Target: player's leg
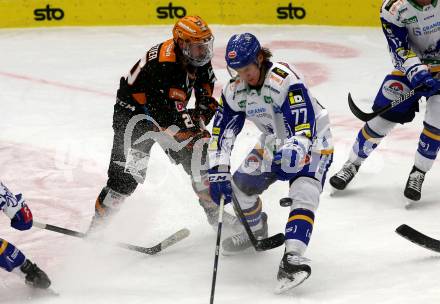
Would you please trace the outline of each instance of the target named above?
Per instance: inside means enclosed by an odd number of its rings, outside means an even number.
[[[407,181],[404,193],[405,197],[413,201],[418,201],[421,197],[421,190],[425,175],[432,167],[440,149],[440,95],[434,95],[427,100],[427,104],[424,123],[424,129],[420,135],[418,147],[415,157],[415,162]]]
[[[114,109],[113,124],[114,136],[107,182],[99,194],[95,203],[95,215],[92,221],[91,229],[99,225],[109,216],[117,211],[124,200],[134,192],[138,184],[144,182],[147,168],[150,151],[155,142],[152,138],[144,135],[152,131],[151,123],[147,120],[145,115],[131,111],[131,110],[121,106],[117,102]]]
[[[38,288],[42,288],[44,289],[49,287],[51,283],[47,275],[35,264],[25,257],[23,253],[17,248],[12,244],[3,239],[0,238],[0,267],[9,272],[13,272],[23,277],[24,277],[26,284]]]
[[[404,123],[412,121],[418,108],[418,103],[419,97],[417,96],[410,100],[373,119],[365,124],[358,133],[355,142],[352,147],[349,158],[344,164],[341,170],[330,178],[330,183],[336,190],[344,190],[357,173],[361,165],[377,147],[382,140],[393,128],[398,123]],[[380,108],[399,98],[403,94],[410,91],[410,85],[405,76],[392,74],[386,76],[378,93],[374,101],[373,110]]]
[[[219,212],[219,207],[213,202],[209,192],[207,149],[207,140],[202,139],[198,140],[193,149],[184,148],[177,153],[171,153],[169,154],[177,164],[181,164],[187,174],[190,176],[193,189],[198,198],[199,204],[203,209],[207,218],[208,222],[216,232]],[[236,216],[224,211],[223,216],[223,224],[225,228],[234,231],[240,230],[241,224]]]
[[[318,207],[320,196],[322,192],[328,170],[332,162],[333,154],[324,154],[312,153],[312,158],[311,163],[298,173],[297,177],[292,180],[290,186],[289,196],[292,200],[292,203],[285,231],[285,252],[279,266],[279,271],[277,277],[279,284],[276,291],[282,292],[301,284],[311,273],[310,260],[304,257],[305,252],[309,243],[312,234],[316,211]]]
[[[257,149],[253,149],[247,156],[237,171],[233,174],[232,183],[233,192],[236,199],[242,210],[246,220],[254,234],[256,238],[266,238],[268,234],[267,215],[262,210],[262,202],[260,198],[260,194],[265,191],[268,187],[276,181],[276,175],[271,172],[266,172],[265,168],[270,168],[270,164],[266,164],[268,161],[263,158],[261,150]],[[232,254],[237,253],[251,247],[252,244],[246,231],[242,227],[242,231],[225,239],[222,243],[223,254]]]

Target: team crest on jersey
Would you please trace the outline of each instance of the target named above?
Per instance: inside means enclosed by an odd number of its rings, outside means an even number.
[[[305,102],[304,96],[302,90],[303,89],[294,89],[296,90],[289,91],[288,96],[290,105],[295,105],[300,104]]]
[[[273,70],[272,68],[272,72],[284,79],[288,76],[288,73],[284,71],[277,67],[276,66]]]

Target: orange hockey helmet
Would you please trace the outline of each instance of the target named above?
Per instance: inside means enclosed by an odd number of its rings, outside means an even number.
[[[177,21],[173,29],[173,38],[176,44],[180,47],[182,52],[192,65],[197,66],[202,66],[208,63],[213,58],[213,44],[214,38],[210,29],[205,21],[198,16],[185,16]]]

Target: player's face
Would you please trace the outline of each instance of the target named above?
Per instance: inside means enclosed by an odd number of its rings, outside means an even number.
[[[241,79],[245,81],[247,83],[252,86],[256,86],[258,84],[260,77],[260,70],[258,66],[254,63],[253,63],[238,69],[236,71]]]
[[[416,0],[416,1],[418,4],[423,6],[431,4],[432,0]]]

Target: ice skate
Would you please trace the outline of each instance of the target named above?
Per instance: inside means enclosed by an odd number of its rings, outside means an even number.
[[[213,203],[209,202],[200,202],[200,204],[204,210],[209,224],[213,228],[216,233],[218,226],[219,207]],[[225,211],[223,213],[223,228],[233,233],[241,232],[243,226],[242,225],[237,217]]]
[[[222,245],[222,253],[225,255],[233,255],[241,252],[253,246],[251,241],[247,233],[242,226],[241,232],[231,236],[223,240]],[[263,226],[262,228],[253,232],[256,239],[262,239],[267,238],[268,234],[267,216],[266,213],[262,212],[261,219]]]
[[[275,294],[280,294],[285,292],[299,285],[305,281],[309,277],[311,273],[311,267],[307,264],[309,264],[310,260],[304,257],[300,256],[295,253],[285,253],[280,263],[278,274],[277,276],[278,284],[275,290]]]
[[[24,263],[20,266],[20,270],[25,274],[25,283],[33,287],[42,289],[46,289],[51,285],[51,281],[50,280],[44,271],[43,271],[35,264],[30,261],[31,260],[26,259]]]
[[[407,201],[406,202],[406,209],[410,208],[421,199],[421,191],[422,185],[424,181],[425,173],[414,166],[411,171],[408,178],[405,188],[404,193],[404,195]]]
[[[332,187],[336,190],[344,190],[358,172],[360,166],[355,164],[348,161],[343,165],[342,169],[330,178],[330,183]]]

